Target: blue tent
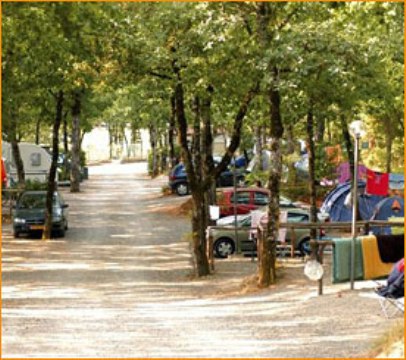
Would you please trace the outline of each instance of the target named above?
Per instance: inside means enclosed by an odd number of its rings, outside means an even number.
[[[339,185],[328,194],[325,199],[321,208],[321,212],[326,212],[330,215],[330,220],[336,222],[352,221],[352,202],[350,201],[351,191],[351,183],[347,182]],[[358,181],[358,208],[361,219],[366,220],[370,219],[372,215],[376,204],[384,198],[381,196],[369,195],[365,193],[366,182],[362,181]]]
[[[397,196],[392,197],[388,197],[381,200],[375,207],[373,215],[371,220],[387,220],[391,217],[404,217],[404,198]]]
[[[390,197],[385,198],[378,203],[375,207],[374,212],[370,220],[387,220],[392,217],[397,217],[404,218],[404,199],[398,196]],[[391,227],[374,227],[370,230],[372,230],[374,234],[385,234],[387,235],[392,233]]]

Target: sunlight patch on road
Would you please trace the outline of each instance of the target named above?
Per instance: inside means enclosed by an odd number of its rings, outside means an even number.
[[[16,268],[31,270],[78,270],[78,269],[82,270],[86,270],[91,269],[91,265],[84,263],[68,263],[54,262],[46,263],[42,262],[40,263],[34,263],[14,264],[15,268],[8,268],[2,269],[3,272],[10,271],[16,271]]]
[[[2,289],[2,300],[21,299],[30,299],[37,298],[46,299],[71,298],[73,299],[83,295],[89,291],[85,289],[74,288],[70,287],[57,288],[53,287],[45,287],[38,289],[26,289],[25,287],[7,286],[3,286]],[[3,309],[3,317],[10,310]]]

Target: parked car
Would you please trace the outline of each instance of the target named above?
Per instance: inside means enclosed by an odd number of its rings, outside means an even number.
[[[183,163],[179,163],[172,169],[169,175],[169,186],[173,192],[176,192],[179,196],[183,196],[189,194],[189,188],[186,171],[185,167]],[[229,166],[226,170],[221,173],[216,183],[217,187],[225,187],[234,185],[234,170]],[[245,174],[243,167],[235,169],[236,173],[236,178],[237,184],[244,184]]]
[[[13,223],[14,237],[16,238],[23,233],[31,233],[45,230],[44,229],[45,221],[45,212],[47,191],[24,191],[17,201],[14,211],[13,218]],[[67,217],[68,213],[68,204],[65,203],[60,193],[55,191],[53,199],[53,212],[52,231],[58,233],[62,238],[65,234],[65,232],[68,228],[68,221]]]
[[[269,190],[264,188],[257,188],[237,188],[235,193],[234,189],[229,189],[217,194],[217,201],[220,208],[220,217],[234,215],[234,206],[236,206],[237,214],[246,214],[253,210],[254,210],[269,203]],[[297,208],[297,206],[290,200],[284,196],[280,196],[279,206],[282,208]]]
[[[219,258],[226,258],[235,252],[237,248],[236,236],[234,227],[235,221],[235,216],[228,216],[217,221],[217,226],[229,226],[222,229],[213,229],[213,248],[215,256]],[[252,215],[250,214],[246,214],[244,215],[237,215],[237,227],[244,228],[237,230],[239,249],[241,253],[256,253],[256,241],[250,236]],[[295,250],[298,250],[302,256],[310,253],[310,229],[294,229],[294,235],[295,241],[294,246]],[[309,222],[310,216],[309,212],[306,210],[298,208],[287,209],[287,223]],[[290,245],[291,241],[292,233],[288,230],[286,233],[286,243]],[[324,236],[322,230],[319,235],[320,237]],[[265,216],[267,211],[263,209]]]

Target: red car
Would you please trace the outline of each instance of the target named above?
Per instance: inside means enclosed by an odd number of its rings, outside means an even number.
[[[234,215],[234,204],[236,204],[237,214],[246,214],[253,210],[257,209],[257,208],[268,204],[269,200],[269,190],[264,188],[238,188],[235,195],[234,189],[224,191],[218,194],[217,198],[220,209],[220,217]],[[280,202],[279,204],[281,208],[295,208],[297,207],[288,199],[280,195]]]

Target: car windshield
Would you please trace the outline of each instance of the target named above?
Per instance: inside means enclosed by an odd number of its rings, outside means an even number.
[[[21,209],[32,209],[45,208],[46,204],[46,194],[24,194],[21,198],[17,206]],[[55,206],[57,202],[56,196],[54,194],[53,201],[53,205]]]

